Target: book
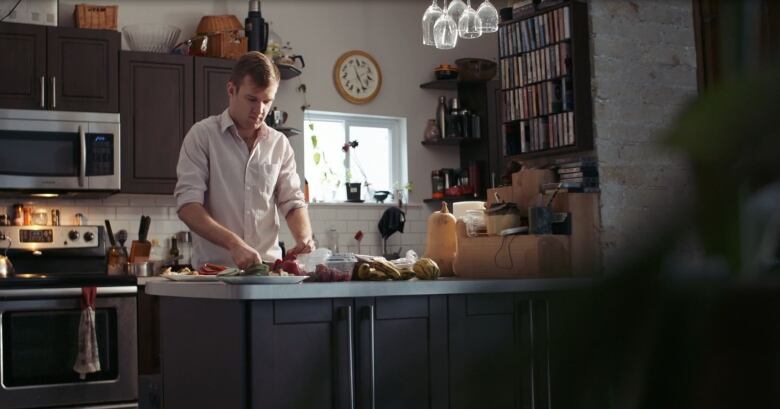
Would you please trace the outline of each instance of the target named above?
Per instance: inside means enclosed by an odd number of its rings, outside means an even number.
[[[561,182],[557,182],[545,183],[540,186],[541,190],[553,190],[561,188],[567,189],[571,189],[588,188],[598,187],[598,184],[589,183],[581,182],[567,182],[563,181]]]
[[[571,188],[549,189],[540,189],[541,193],[548,195],[554,194],[557,190],[558,193],[600,193],[600,189],[597,187],[587,187],[583,188]]]
[[[568,167],[564,168],[562,167],[557,170],[558,174],[562,176],[565,175],[576,174],[580,174],[580,176],[591,176],[599,174],[597,168],[595,165],[586,165],[584,166],[580,166]]]
[[[567,178],[561,178],[559,182],[572,183],[580,183],[584,186],[598,186],[599,181],[597,177],[585,177],[579,176],[581,177]]]

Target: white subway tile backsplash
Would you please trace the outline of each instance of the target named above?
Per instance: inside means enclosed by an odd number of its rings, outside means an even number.
[[[142,214],[144,215],[149,216],[153,219],[168,220],[168,207],[142,207]]]
[[[116,220],[139,220],[141,214],[138,207],[116,207]]]
[[[137,196],[132,196],[130,199],[130,205],[134,207],[155,206],[157,205],[157,199],[152,196],[139,195]]]

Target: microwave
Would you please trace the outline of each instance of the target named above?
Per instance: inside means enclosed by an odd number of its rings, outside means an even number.
[[[80,195],[87,194],[101,196],[118,192],[120,188],[120,114],[3,109],[0,109],[0,193],[26,194]]]

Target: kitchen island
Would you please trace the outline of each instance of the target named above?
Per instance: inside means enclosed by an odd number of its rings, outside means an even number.
[[[593,286],[590,279],[493,279],[473,280],[449,278],[432,281],[311,283],[284,285],[236,285],[219,282],[147,282],[145,293],[160,297],[161,350],[163,386],[163,406],[167,409],[202,407],[237,408],[519,408],[549,408],[551,392],[556,386],[556,374],[550,370],[549,338],[565,331],[555,323],[567,304],[558,302]]]

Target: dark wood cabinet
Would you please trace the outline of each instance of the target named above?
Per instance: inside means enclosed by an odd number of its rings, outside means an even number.
[[[193,57],[122,51],[120,59],[121,94],[123,98],[120,105],[122,141],[122,193],[171,194],[177,179],[176,168],[180,147],[184,137],[193,123]]]
[[[383,409],[403,408],[410,409],[443,409],[449,407],[447,374],[447,313],[446,296],[409,296],[402,297],[362,298],[355,301],[357,316],[357,407]]]
[[[449,330],[449,376],[451,409],[481,407],[498,409],[511,408],[533,409],[530,390],[531,368],[521,351],[528,348],[520,328],[522,324],[518,317],[514,294],[477,294],[473,295],[451,295],[448,300]]]
[[[20,109],[47,109],[65,111],[118,112],[118,55],[120,47],[120,34],[114,31],[51,27],[10,23],[0,23],[0,55],[4,55],[0,63],[0,107]]]
[[[373,299],[297,300],[253,303],[251,309],[251,335],[252,407],[256,409],[267,408],[442,408],[448,408],[447,385],[446,296],[432,297],[392,297]]]
[[[47,31],[47,72],[50,79],[47,89],[50,94],[49,108],[55,110],[97,112],[118,112],[118,56],[121,38],[119,32],[104,30],[88,30],[72,28],[59,28],[49,27]]]
[[[46,73],[46,28],[42,26],[8,23],[0,23],[0,75],[0,107],[18,109],[45,109],[44,85],[47,80]]]
[[[195,123],[209,116],[221,114],[228,106],[227,83],[230,78],[231,72],[236,61],[233,60],[199,57],[195,59]]]
[[[251,407],[255,409],[336,408],[345,409],[354,407],[355,392],[354,383],[354,338],[353,333],[354,311],[351,299],[318,299],[312,300],[259,301],[251,303],[250,316],[250,356],[251,380],[250,389]]]

